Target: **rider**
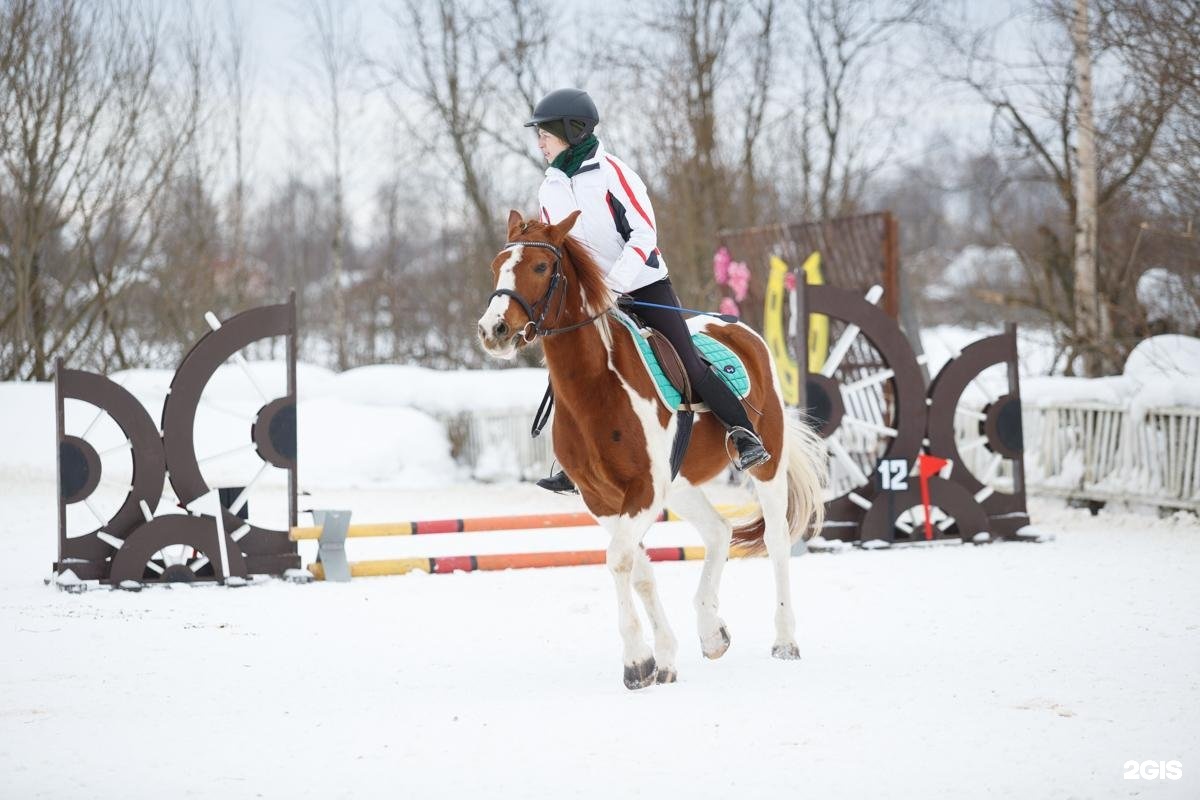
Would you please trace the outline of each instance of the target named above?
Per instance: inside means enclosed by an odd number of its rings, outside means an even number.
[[[680,303],[667,276],[667,266],[657,245],[654,211],[642,180],[629,166],[608,153],[593,132],[599,121],[598,110],[587,92],[576,89],[559,89],[548,94],[536,106],[526,127],[535,127],[539,149],[550,165],[539,191],[540,216],[546,223],[557,223],[577,209],[581,213],[571,233],[590,247],[610,289],[639,301],[677,307]],[[679,354],[692,388],[725,427],[738,452],[737,469],[746,470],[770,459],[737,396],[697,352],[680,310],[637,306],[637,315],[648,325],[665,335]],[[576,487],[563,471],[537,482],[539,486],[555,491],[571,491]]]

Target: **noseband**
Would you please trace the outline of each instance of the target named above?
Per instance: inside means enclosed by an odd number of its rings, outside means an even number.
[[[561,285],[563,291],[559,298],[557,310],[554,317],[556,322],[561,315],[566,297],[567,279],[561,268],[562,252],[558,246],[545,242],[519,240],[506,242],[500,252],[504,253],[518,246],[532,247],[549,251],[555,256],[550,281],[544,295],[532,304],[515,291],[508,289],[497,289],[488,297],[488,302],[499,296],[506,296],[517,302],[525,312],[529,320],[519,333],[527,344],[539,336],[548,336],[578,329],[590,324],[600,317],[603,313],[590,317],[582,322],[562,327],[547,327],[543,324],[556,292]],[[535,314],[535,307],[541,305],[541,311]]]

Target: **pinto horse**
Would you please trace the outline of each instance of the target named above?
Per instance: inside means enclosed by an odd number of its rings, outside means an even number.
[[[553,422],[554,455],[578,487],[586,506],[611,536],[605,559],[615,583],[626,687],[633,689],[676,681],[677,644],[659,599],[643,537],[665,504],[697,527],[707,548],[695,602],[702,653],[711,660],[722,656],[730,645],[730,636],[718,612],[718,587],[732,543],[768,551],[776,585],[774,658],[799,659],[789,580],[791,543],[809,537],[822,528],[825,452],[817,434],[806,424],[786,417],[779,376],[763,338],[741,323],[708,322],[701,330],[733,350],[746,365],[752,387],[744,402],[772,459],[749,470],[761,508],[753,518],[731,521],[721,515],[698,487],[721,473],[729,464],[724,427],[709,413],[699,413],[680,473],[673,481],[669,459],[677,423],[674,411],[662,403],[627,328],[608,319],[616,298],[583,244],[568,235],[579,214],[578,210],[554,226],[510,212],[507,242],[492,264],[495,290],[477,328],[482,346],[491,356],[511,360],[519,349],[540,338],[557,404]],[[632,595],[639,595],[653,631],[653,650],[646,643]]]

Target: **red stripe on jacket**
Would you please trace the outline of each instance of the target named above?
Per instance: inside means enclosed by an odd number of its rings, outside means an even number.
[[[644,263],[645,261],[646,263],[647,257],[643,251],[635,246],[631,248],[640,256]]]
[[[619,180],[623,188],[626,192],[634,208],[653,230],[654,226],[648,215],[641,206],[634,195],[622,171],[615,161],[610,157],[606,157],[608,161],[616,171]]]

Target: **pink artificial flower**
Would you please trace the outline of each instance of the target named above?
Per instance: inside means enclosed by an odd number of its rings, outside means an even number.
[[[795,292],[797,283],[796,273],[790,271],[785,274],[785,287],[787,291]]]
[[[736,316],[740,316],[740,311],[738,306],[734,299],[728,296],[724,296],[721,300],[718,309],[720,313]]]
[[[729,265],[728,276],[728,284],[733,292],[734,299],[739,302],[744,300],[747,293],[750,280],[750,270],[744,262],[733,262]]]
[[[721,247],[715,253],[713,259],[713,267],[714,277],[717,284],[722,285],[727,283],[729,278],[729,269],[731,258],[727,247]]]

